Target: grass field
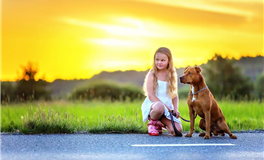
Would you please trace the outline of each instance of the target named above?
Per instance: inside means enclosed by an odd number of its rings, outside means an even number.
[[[39,102],[29,103],[7,104],[1,106],[1,132],[21,132],[26,134],[45,133],[72,133],[80,131],[85,131],[89,133],[147,133],[147,123],[142,122],[141,107],[141,102],[102,102],[95,101],[87,102],[78,102],[57,101],[53,102]],[[263,104],[256,102],[248,102],[220,101],[218,103],[225,116],[228,125],[232,131],[256,130],[257,129],[263,130],[264,128]],[[180,100],[179,109],[182,117],[189,120],[188,112],[188,108],[185,100]],[[189,123],[182,121],[183,131],[189,131]],[[196,131],[201,131],[198,126],[200,118],[197,116],[195,127]]]

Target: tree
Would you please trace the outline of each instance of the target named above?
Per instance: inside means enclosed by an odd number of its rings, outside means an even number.
[[[15,100],[15,90],[14,83],[16,82],[1,82],[1,103],[8,103]]]
[[[18,79],[16,90],[16,97],[19,101],[32,100],[38,100],[42,98],[42,99],[47,100],[51,99],[50,92],[45,89],[45,88],[49,83],[44,80],[40,79],[37,82],[36,79],[36,75],[38,72],[38,68],[34,66],[34,64],[30,62],[27,62],[29,63],[25,66],[22,66],[22,70],[23,70],[22,74]]]
[[[261,104],[262,100],[263,96],[264,98],[264,71],[262,74],[257,77],[257,81],[255,85],[255,90],[259,98]]]
[[[230,60],[226,58],[223,58],[221,55],[215,54],[213,58],[206,64],[202,67],[206,80],[208,86],[213,94],[220,99],[224,97],[231,96],[232,99],[237,100],[246,97],[250,100],[250,93],[253,89],[253,85],[248,77],[243,76],[243,75],[240,68],[235,66],[233,60]]]

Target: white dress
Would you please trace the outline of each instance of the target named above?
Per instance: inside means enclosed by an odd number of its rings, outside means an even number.
[[[172,110],[174,110],[171,97],[167,94],[167,83],[166,81],[162,81],[158,80],[158,94],[157,92],[155,93],[156,97]],[[143,120],[145,122],[147,120],[150,113],[150,110],[151,106],[156,102],[151,102],[147,96],[146,98],[142,104],[141,108],[142,112]],[[167,119],[171,120],[169,111],[168,110],[164,105],[165,110],[164,111],[164,115],[165,115]],[[181,123],[181,121],[180,119],[173,116],[174,121],[178,123]]]

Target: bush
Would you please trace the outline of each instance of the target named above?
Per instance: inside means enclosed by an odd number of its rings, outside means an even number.
[[[178,89],[178,97],[181,99],[187,99],[189,95],[190,90],[190,86],[189,85],[185,85],[185,86]]]
[[[109,100],[113,102],[116,101],[126,101],[128,100],[132,102],[135,100],[141,100],[145,97],[142,92],[141,88],[131,84],[126,84],[124,85],[113,82],[107,81],[99,81],[95,82],[91,82],[87,87],[80,88],[75,90],[72,94],[70,98],[70,99],[75,100],[104,100],[102,101]]]

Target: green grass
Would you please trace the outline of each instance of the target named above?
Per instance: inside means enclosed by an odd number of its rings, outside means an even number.
[[[23,103],[3,105],[1,107],[1,132],[22,132],[26,134],[51,133],[72,133],[80,131],[85,131],[91,133],[147,133],[147,123],[142,122],[141,106],[142,102],[101,102],[97,101],[85,102],[76,102],[57,101],[53,102],[45,102]],[[232,131],[257,130],[255,129],[264,130],[263,105],[257,102],[248,102],[220,101],[218,103],[225,116],[228,125]],[[182,117],[189,119],[188,112],[188,108],[185,100],[180,100],[179,106]],[[189,131],[189,123],[182,121],[183,131]],[[197,116],[195,127],[196,131],[201,131],[198,126],[200,118]]]

